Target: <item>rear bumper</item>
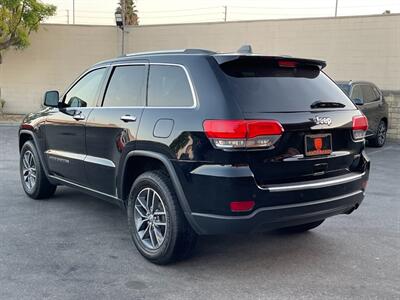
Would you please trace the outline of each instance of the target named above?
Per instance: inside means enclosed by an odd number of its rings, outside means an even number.
[[[195,222],[201,230],[203,234],[215,234],[242,233],[256,231],[264,231],[291,226],[308,223],[324,219],[339,214],[350,213],[360,205],[364,197],[364,192],[361,190],[355,192],[337,197],[308,202],[286,205],[270,207],[263,207],[256,210],[249,215],[241,216],[228,216],[197,213],[191,213]]]
[[[328,217],[340,214],[349,214],[360,205],[363,200],[369,175],[370,162],[364,151],[360,156],[360,164],[357,171],[340,176],[317,180],[264,186],[257,185],[251,170],[246,166],[238,167],[226,165],[199,165],[192,167],[185,165],[183,169],[175,165],[175,169],[186,172],[178,172],[180,181],[189,210],[184,211],[195,231],[199,234],[215,234],[238,233],[257,231],[263,231],[308,223],[324,219]],[[230,202],[251,200],[255,202],[254,209],[250,212],[230,212]]]

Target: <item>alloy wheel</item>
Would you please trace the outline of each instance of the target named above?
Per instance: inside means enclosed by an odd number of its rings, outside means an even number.
[[[145,247],[151,250],[158,249],[164,241],[167,230],[167,212],[163,201],[159,194],[153,189],[148,187],[141,190],[135,199],[134,214],[134,218],[136,231],[140,240]]]
[[[381,122],[379,126],[377,136],[379,145],[383,145],[385,143],[386,137],[386,126],[384,122]]]
[[[28,150],[24,152],[22,159],[22,171],[24,183],[26,187],[28,190],[32,190],[35,186],[37,178],[37,171],[33,154],[30,150]]]

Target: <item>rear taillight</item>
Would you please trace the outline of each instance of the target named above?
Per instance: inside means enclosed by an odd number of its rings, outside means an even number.
[[[353,116],[352,121],[353,138],[356,140],[360,140],[365,138],[368,127],[368,122],[367,118],[363,115],[361,116]]]
[[[210,140],[215,148],[228,149],[264,148],[272,148],[281,136],[284,130],[282,126],[278,121],[272,120],[204,120],[203,127],[206,135]]]

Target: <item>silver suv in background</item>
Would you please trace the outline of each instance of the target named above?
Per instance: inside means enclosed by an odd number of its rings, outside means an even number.
[[[367,134],[368,145],[379,147],[382,147],[386,141],[386,135],[388,127],[388,105],[385,101],[382,91],[373,83],[364,81],[338,81],[337,84],[342,90],[364,114],[368,120],[369,126]]]

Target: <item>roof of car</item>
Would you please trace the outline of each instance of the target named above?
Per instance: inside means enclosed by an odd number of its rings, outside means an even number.
[[[185,56],[192,55],[200,55],[207,56],[216,54],[216,52],[204,49],[176,49],[172,50],[152,51],[145,52],[129,53],[125,55],[114,58],[97,63],[96,65],[100,65],[113,63],[120,62],[127,62],[135,60],[146,59],[154,57],[168,56],[185,55]]]
[[[321,60],[297,58],[286,55],[274,56],[269,56],[262,54],[252,53],[251,47],[243,47],[238,50],[239,51],[227,53],[220,53],[213,51],[205,49],[185,49],[169,50],[157,51],[143,52],[133,53],[127,54],[122,56],[97,63],[95,66],[105,65],[113,63],[135,61],[142,59],[148,59],[155,58],[159,59],[163,57],[182,57],[198,56],[211,56],[215,58],[219,64],[236,58],[243,57],[268,57],[274,59],[289,59],[294,60],[305,63],[317,65],[322,69],[326,66],[326,62]]]

